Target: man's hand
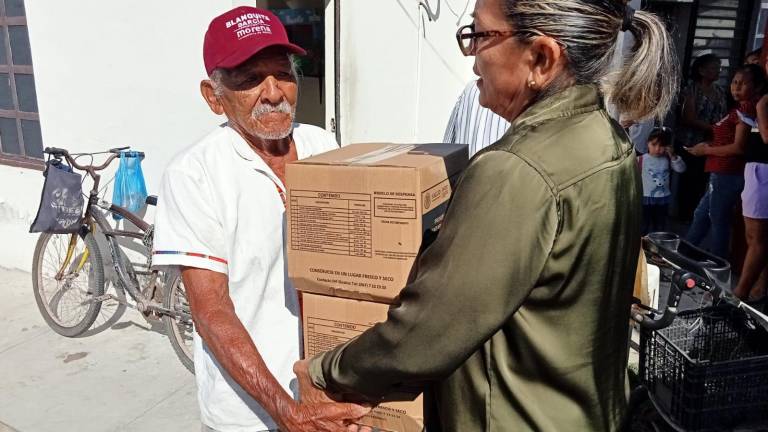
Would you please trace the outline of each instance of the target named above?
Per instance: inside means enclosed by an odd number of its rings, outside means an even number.
[[[690,153],[695,156],[707,156],[710,145],[706,142],[702,142],[692,147],[688,147],[684,148]]]
[[[294,404],[290,410],[290,415],[276,420],[282,432],[303,432],[307,431],[320,432],[346,432],[355,431],[360,432],[360,429],[349,429],[358,426],[351,424],[368,413],[371,409],[356,404],[346,403],[309,403],[304,402]]]
[[[334,431],[338,430],[352,432],[371,432],[370,428],[357,426],[352,423],[370,412],[370,407],[352,403],[343,403],[335,401],[322,390],[313,385],[309,372],[309,360],[302,360],[294,363],[294,373],[296,374],[299,386],[299,392],[301,403],[297,405],[297,410],[306,410],[317,424],[329,421],[342,429],[328,429]],[[297,431],[312,430],[325,431],[326,429],[319,429],[315,423],[308,423],[304,429],[295,429]],[[285,429],[290,431],[294,429]]]

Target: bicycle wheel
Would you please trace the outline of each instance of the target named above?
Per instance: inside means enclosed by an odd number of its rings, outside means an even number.
[[[181,276],[177,272],[171,274],[167,277],[164,289],[164,295],[163,306],[171,311],[176,312],[183,316],[179,317],[164,314],[163,318],[166,328],[166,333],[176,354],[180,361],[190,372],[194,374],[193,347],[193,333],[194,331],[190,308],[185,293]]]
[[[39,236],[33,257],[33,291],[38,308],[46,323],[56,332],[67,337],[75,337],[86,331],[95,322],[101,307],[101,302],[93,299],[104,294],[104,271],[102,258],[98,246],[92,233],[88,233],[84,240],[75,234],[56,234],[44,233]],[[75,235],[75,245],[70,244]],[[62,268],[61,277],[56,277]]]

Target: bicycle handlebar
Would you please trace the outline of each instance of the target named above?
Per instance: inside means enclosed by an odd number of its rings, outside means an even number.
[[[647,308],[655,315],[662,315],[658,318],[654,318],[640,313],[633,314],[631,317],[643,327],[649,330],[657,330],[667,327],[672,324],[678,313],[678,307],[682,294],[683,290],[688,290],[699,287],[711,292],[715,291],[712,289],[708,289],[709,285],[695,274],[689,272],[679,271],[674,271],[672,275],[672,281],[668,295],[666,306],[660,311]]]
[[[55,157],[64,157],[70,165],[75,168],[87,172],[93,176],[96,171],[100,171],[106,169],[115,158],[120,157],[122,151],[130,149],[127,145],[126,147],[114,148],[106,152],[111,154],[103,164],[99,165],[84,165],[78,164],[76,160],[70,154],[66,149],[51,147],[47,147],[44,149],[44,153],[49,154]],[[137,155],[142,158],[144,157],[144,152],[137,152]]]
[[[712,294],[715,299],[725,301],[738,307],[740,303],[728,290],[727,284],[730,280],[730,265],[723,259],[708,253],[694,246],[672,233],[652,233],[642,239],[642,247],[649,258],[649,262],[667,270],[671,272],[670,292],[667,298],[667,303],[661,311],[647,308],[652,314],[633,313],[632,318],[644,328],[650,330],[657,330],[668,326],[674,321],[678,312],[677,308],[683,291],[693,289],[698,287]]]

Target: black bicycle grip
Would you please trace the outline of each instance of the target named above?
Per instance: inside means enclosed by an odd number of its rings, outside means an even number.
[[[59,148],[53,147],[47,147],[44,149],[44,153],[48,154],[57,155],[62,155],[67,153],[67,150]]]
[[[660,318],[656,319],[643,315],[638,318],[633,318],[644,328],[650,330],[656,330],[664,328],[672,324],[678,313],[678,307],[682,294],[682,289],[693,289],[697,284],[696,275],[688,272],[675,272],[672,276],[672,282],[670,286],[666,305]]]
[[[635,321],[639,323],[644,329],[653,330],[657,330],[668,327],[675,319],[677,317],[678,311],[676,307],[666,307],[663,314],[660,319],[651,319],[644,315],[639,319],[635,318]]]

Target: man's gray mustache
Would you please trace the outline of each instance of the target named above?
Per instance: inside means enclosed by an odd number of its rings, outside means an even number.
[[[291,105],[287,101],[283,101],[277,105],[269,104],[260,104],[254,107],[252,114],[255,117],[265,114],[270,113],[278,113],[291,114],[293,111]]]

